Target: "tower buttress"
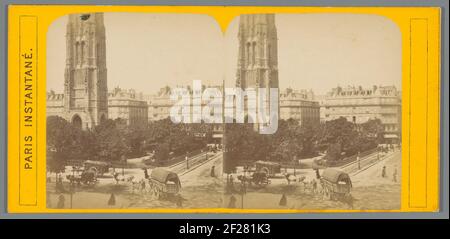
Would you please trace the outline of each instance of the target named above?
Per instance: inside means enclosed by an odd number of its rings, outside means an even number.
[[[266,91],[266,100],[265,104],[267,111],[269,108],[270,88],[279,88],[278,73],[278,57],[277,32],[275,24],[275,14],[250,14],[240,16],[238,36],[239,47],[238,52],[238,63],[236,75],[236,86],[243,89],[248,88],[255,88],[258,96],[259,92],[258,88],[264,88]],[[254,127],[258,129],[258,124]]]
[[[107,94],[106,46],[105,31],[103,17],[103,13],[88,13],[86,14],[73,14],[69,15],[66,32],[66,62],[64,92],[64,109],[65,117],[68,121],[78,124],[83,128],[91,128],[108,118]]]

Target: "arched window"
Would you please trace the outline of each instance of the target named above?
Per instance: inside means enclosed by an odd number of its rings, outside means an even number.
[[[253,42],[252,47],[252,64],[255,65],[256,63],[256,42]]]
[[[102,124],[106,121],[106,117],[105,114],[102,114],[100,118],[100,124]]]
[[[80,129],[82,128],[82,121],[79,115],[75,114],[72,118],[72,124],[76,127]]]
[[[250,65],[250,44],[249,41],[246,45],[245,53],[246,57],[245,56],[246,61],[246,65]]]

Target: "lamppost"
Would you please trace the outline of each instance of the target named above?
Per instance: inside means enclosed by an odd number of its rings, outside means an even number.
[[[358,169],[359,171],[361,169],[360,160],[360,152],[358,152],[357,155]]]
[[[124,176],[124,169],[125,165],[127,162],[126,157],[125,159],[125,155],[122,155],[121,158],[122,164],[121,162],[122,166],[122,176]]]
[[[74,173],[76,169],[75,166],[72,166],[72,179],[70,183],[70,207],[72,210],[73,206],[73,201],[74,185],[74,176],[75,178],[74,174],[76,173]]]
[[[293,159],[294,165],[294,176],[296,176],[296,170],[297,162],[297,158],[295,154],[294,156],[294,161]]]
[[[242,180],[241,195],[241,209],[244,209],[244,196],[246,193],[246,185],[245,180]],[[245,176],[245,172],[244,170],[244,174]]]
[[[189,161],[188,154],[187,152],[185,157],[186,163],[186,169],[189,169]]]

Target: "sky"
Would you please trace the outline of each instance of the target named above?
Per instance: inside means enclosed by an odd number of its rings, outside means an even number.
[[[139,13],[104,13],[104,20],[106,35],[106,45],[108,85],[109,90],[117,86],[127,89],[132,88],[145,94],[155,93],[163,86],[192,85],[192,80],[201,80],[204,85],[219,85],[224,79],[227,86],[234,86],[237,63],[238,45],[237,37],[239,18],[233,19],[225,33],[221,32],[219,26],[211,16],[197,14],[161,14]],[[278,39],[278,63],[280,88],[312,89],[316,95],[324,94],[335,86],[360,85],[370,87],[374,85],[395,85],[400,91],[401,87],[401,35],[398,27],[391,21],[385,17],[374,15],[333,13],[335,14],[275,14]],[[47,34],[47,89],[63,93],[65,60],[65,33],[68,16],[56,20],[50,27]]]

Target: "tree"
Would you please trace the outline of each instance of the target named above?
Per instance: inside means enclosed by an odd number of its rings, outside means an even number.
[[[161,163],[167,161],[169,156],[169,145],[166,143],[162,143],[158,145],[155,151],[155,157],[156,161]]]
[[[121,121],[108,119],[104,121],[100,124],[94,128],[93,132],[95,136],[96,140],[95,148],[96,147],[97,156],[100,160],[111,161],[116,161],[121,160],[122,157],[128,154],[130,150],[125,138],[124,132],[118,128],[118,124],[119,126]]]
[[[284,120],[280,120],[277,132],[271,137],[272,155],[279,160],[288,161],[292,160],[295,157],[299,155],[303,149],[301,133],[300,128],[298,121],[290,119],[286,121]]]
[[[146,131],[140,128],[133,128],[127,127],[121,131],[123,132],[125,138],[126,144],[127,144],[129,148],[128,157],[137,157],[141,156],[145,154],[144,149],[144,143],[146,138],[145,135]]]
[[[304,122],[300,128],[300,132],[298,134],[301,140],[301,141],[302,146],[300,154],[298,156],[301,158],[307,158],[317,156],[318,152],[316,134],[317,136],[318,130],[319,128],[317,123],[314,122],[310,122],[306,121],[308,122]]]
[[[333,143],[329,145],[326,156],[326,159],[330,161],[336,161],[342,158],[342,153],[341,144],[339,143]]]
[[[322,124],[317,137],[318,139],[318,143],[320,148],[327,148],[327,159],[332,160],[336,160],[341,159],[341,156],[336,154],[338,148],[346,155],[356,154],[358,150],[356,144],[359,139],[359,137],[356,124],[348,121],[345,117],[341,117],[334,120],[328,121]]]
[[[47,161],[48,171],[58,173],[64,171],[65,166],[69,160],[87,160],[94,151],[90,147],[95,140],[89,132],[82,130],[68,122],[64,119],[58,116],[49,116],[47,119],[47,155],[48,153]]]
[[[317,136],[319,147],[327,150],[326,160],[338,160],[344,156],[349,156],[375,148],[382,141],[383,135],[383,127],[380,119],[371,119],[364,123],[358,125],[348,121],[342,117],[341,118],[325,122],[326,123],[321,124],[319,132]]]
[[[376,118],[377,119],[370,119],[366,122],[360,125],[362,136],[364,137],[372,139],[378,144],[382,142],[384,134],[384,128],[382,123],[380,119]]]

